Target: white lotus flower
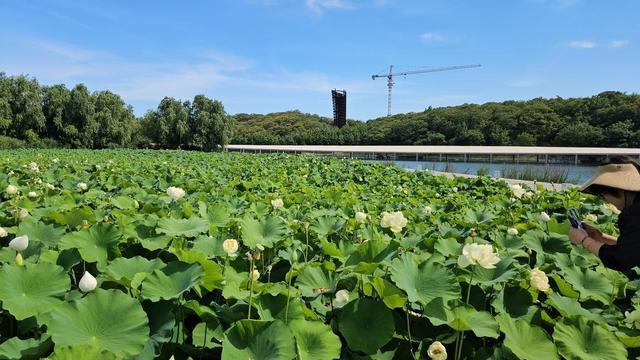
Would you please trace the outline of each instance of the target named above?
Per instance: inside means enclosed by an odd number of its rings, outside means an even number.
[[[19,252],[26,250],[29,244],[29,240],[27,235],[24,235],[16,237],[9,242],[9,247],[13,250]]]
[[[356,212],[355,214],[355,218],[357,222],[362,223],[366,222],[367,218],[368,217],[366,213],[362,212]]]
[[[57,158],[55,158],[53,159],[52,160],[53,163],[58,163],[59,161],[59,159]]]
[[[39,172],[39,168],[37,163],[36,162],[32,162],[30,163],[29,163],[28,167],[31,171],[38,172]]]
[[[271,201],[271,205],[276,209],[281,208],[284,206],[283,200],[279,198]]]
[[[434,341],[429,347],[427,353],[430,359],[437,360],[446,360],[447,358],[447,353],[446,349],[442,343],[438,341]]]
[[[223,243],[223,248],[227,255],[231,257],[235,257],[239,248],[238,240],[234,239],[226,239]]]
[[[589,213],[589,214],[586,215],[585,220],[592,222],[597,223],[598,219],[597,215]]]
[[[8,185],[5,190],[5,192],[9,195],[16,195],[18,190],[16,186],[12,185]]]
[[[528,198],[534,196],[535,194],[535,193],[531,191],[528,191],[524,193],[524,197]]]
[[[333,301],[333,307],[336,308],[340,308],[347,304],[349,301],[349,293],[348,291],[343,289],[336,292],[335,297]]]
[[[87,184],[83,182],[80,182],[76,184],[77,188],[81,191],[86,191],[88,189],[88,185]]]
[[[37,193],[34,191],[29,192],[27,195],[29,198],[35,198],[37,197]]]
[[[429,215],[433,212],[433,210],[431,206],[425,206],[423,209],[424,214]]]
[[[18,217],[21,220],[25,219],[29,214],[28,210],[24,208],[20,208],[19,210],[16,210]]]
[[[407,220],[401,211],[395,212],[382,212],[381,226],[384,228],[390,228],[391,232],[397,233],[401,232],[403,227],[407,226]]]
[[[512,192],[515,197],[520,198],[526,193],[526,190],[522,188],[523,187],[519,184],[513,184],[515,185],[510,185],[510,188]]]
[[[47,184],[45,185],[48,190],[54,190],[55,188],[55,186],[49,183],[45,183]]]
[[[620,214],[621,211],[614,205],[610,203],[607,203],[603,205],[603,209],[606,210],[607,210],[615,214]]]
[[[518,230],[515,228],[508,228],[507,233],[508,235],[515,236],[519,234]]]
[[[630,312],[629,311],[625,311],[625,318],[624,320],[627,325],[629,328],[633,328],[640,329],[640,311],[638,310],[634,310]]]
[[[258,280],[260,276],[260,272],[256,269],[254,269],[252,273],[252,277],[253,281],[257,281]]]
[[[182,188],[171,186],[173,187],[168,187],[166,191],[167,195],[173,200],[179,200],[180,198],[184,197],[186,193],[185,192]]]
[[[537,268],[534,268],[530,273],[530,282],[531,286],[542,292],[548,291],[550,287],[549,283],[549,279],[545,273]]]
[[[493,246],[489,244],[481,244],[473,243],[464,245],[462,252],[458,259],[458,265],[463,268],[468,267],[466,266],[477,264],[487,269],[495,268],[495,265],[501,260],[494,251]]]
[[[83,292],[86,293],[91,291],[95,289],[97,285],[97,281],[95,277],[88,272],[86,270],[84,274],[78,284],[79,289]]]
[[[539,215],[539,220],[543,222],[547,222],[550,221],[550,216],[545,212],[541,212]]]
[[[8,232],[2,227],[0,227],[0,238],[3,238],[8,236]]]

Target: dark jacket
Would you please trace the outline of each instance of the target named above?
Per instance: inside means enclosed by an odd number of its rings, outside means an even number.
[[[615,245],[602,245],[599,251],[598,255],[605,267],[620,271],[627,271],[636,266],[640,266],[640,196],[636,196],[633,204],[625,209],[619,214],[618,223],[620,234]]]

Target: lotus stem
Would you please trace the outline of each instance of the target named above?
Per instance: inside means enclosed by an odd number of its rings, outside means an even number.
[[[411,333],[410,324],[410,320],[409,316],[408,307],[405,312],[407,325],[407,329],[409,342],[409,348],[412,355],[413,359],[415,359],[415,354],[413,350],[413,345]]]
[[[457,342],[456,354],[455,359],[459,360],[462,354],[462,349],[464,338],[465,331],[464,330],[460,332],[459,343]],[[465,304],[467,305],[469,304],[470,296],[471,289],[473,276],[473,272],[471,272],[470,277],[469,283],[466,296]]]
[[[291,253],[290,257],[290,261],[291,267],[288,274],[289,276],[287,290],[287,297],[285,311],[285,324],[288,324],[288,312],[290,300],[290,292],[292,276],[293,264],[293,257]]]
[[[251,319],[252,298],[253,290],[253,282],[254,284],[253,277],[253,268],[254,266],[253,261],[253,257],[252,255],[250,262],[249,276],[250,286],[249,290],[250,292],[249,297],[249,301],[248,305],[249,305],[248,311],[248,315],[247,319]]]

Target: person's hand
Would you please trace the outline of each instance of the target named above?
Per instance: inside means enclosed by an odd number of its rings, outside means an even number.
[[[570,227],[569,234],[569,238],[572,243],[576,245],[581,245],[581,242],[589,235],[584,229],[578,228]]]
[[[591,238],[600,241],[603,239],[603,232],[598,229],[584,222],[582,222],[582,226],[583,228]]]

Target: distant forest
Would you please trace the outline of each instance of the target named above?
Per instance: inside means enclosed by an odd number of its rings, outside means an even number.
[[[365,121],[349,120],[343,128],[334,127],[330,118],[294,111],[265,114],[226,114],[222,102],[200,95],[186,101],[165,97],[156,108],[137,118],[132,109],[120,96],[109,91],[90,92],[85,85],[79,84],[70,89],[63,85],[41,86],[36,79],[25,76],[8,76],[0,72],[0,148],[39,147],[110,148],[114,147],[218,150],[228,143],[251,144],[455,145],[579,146],[640,147],[640,95],[610,91],[586,98],[561,98],[495,102],[426,109],[421,112],[406,113]]]

